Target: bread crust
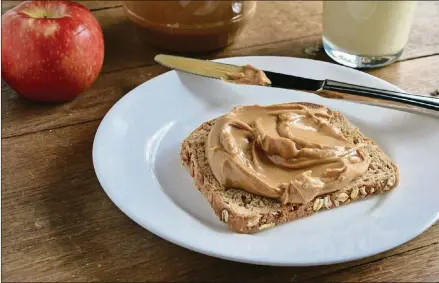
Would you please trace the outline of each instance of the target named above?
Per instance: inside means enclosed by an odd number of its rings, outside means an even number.
[[[370,145],[365,151],[371,158],[371,163],[367,171],[344,188],[336,192],[319,196],[312,201],[304,204],[289,204],[283,205],[277,200],[254,195],[243,190],[235,189],[226,189],[217,182],[208,164],[204,149],[208,134],[215,123],[216,119],[205,122],[196,129],[182,142],[180,155],[182,163],[188,170],[194,181],[195,185],[207,200],[220,220],[225,223],[234,231],[240,233],[252,233],[303,217],[309,216],[321,210],[330,209],[374,195],[382,194],[396,187],[399,177],[398,168],[382,150],[371,139],[366,137],[344,117],[341,113],[327,109],[332,116],[330,123],[340,128],[345,137],[354,143],[366,143]],[[308,103],[287,103],[283,105],[301,104],[308,107],[319,108],[324,106]]]

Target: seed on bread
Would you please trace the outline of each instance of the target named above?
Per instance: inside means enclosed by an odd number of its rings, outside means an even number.
[[[324,199],[324,205],[326,209],[328,209],[332,207],[332,202],[329,195],[327,195]]]
[[[360,187],[360,192],[363,197],[367,195],[366,187],[365,186],[361,186],[363,187]]]
[[[226,223],[228,223],[228,212],[225,208],[223,211],[222,209],[222,220]]]
[[[349,196],[345,193],[344,192],[340,193],[337,197],[337,201],[340,202],[346,202],[344,201],[348,200]]]
[[[359,188],[356,188],[352,189],[350,196],[350,198],[354,200],[358,198],[359,190]]]
[[[314,202],[313,206],[313,210],[315,211],[319,211],[323,206],[324,204],[324,200],[320,198],[317,198]]]
[[[258,230],[262,230],[270,228],[275,226],[277,224],[273,223],[268,223],[270,224],[262,224],[258,229]]]

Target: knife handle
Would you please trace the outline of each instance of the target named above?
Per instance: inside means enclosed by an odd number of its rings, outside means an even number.
[[[439,99],[425,96],[381,89],[351,84],[330,80],[325,80],[322,85],[321,89],[316,92],[320,95],[328,98],[343,99],[368,104],[376,105],[403,110],[406,110],[415,112],[439,114]]]

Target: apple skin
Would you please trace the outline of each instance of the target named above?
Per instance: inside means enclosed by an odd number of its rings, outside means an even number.
[[[29,99],[42,102],[60,102],[72,99],[80,94],[95,81],[101,70],[104,58],[104,42],[101,27],[96,19],[87,8],[77,3],[66,1],[27,1],[8,11],[2,17],[2,79],[19,94]]]

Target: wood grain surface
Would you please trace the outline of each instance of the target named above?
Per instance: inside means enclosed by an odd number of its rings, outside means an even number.
[[[143,43],[135,27],[125,19],[120,1],[80,1],[90,9],[101,23],[105,38],[106,54],[103,72],[93,86],[82,95],[69,103],[54,105],[36,104],[20,98],[2,81],[2,281],[62,282],[105,281],[160,281],[164,282],[181,281],[242,281],[248,282],[343,281],[368,282],[399,281],[439,282],[439,224],[434,225],[418,237],[395,249],[358,261],[318,267],[285,268],[260,266],[236,263],[202,255],[180,247],[163,240],[137,225],[126,216],[107,198],[99,184],[93,169],[91,154],[93,139],[101,119],[113,104],[130,90],[167,70],[155,64],[152,59],[159,52]],[[321,49],[321,1],[299,2],[259,2],[255,19],[234,44],[221,51],[201,56],[205,58],[251,55],[270,55],[302,57],[330,61]],[[387,67],[373,70],[368,72],[408,91],[427,95],[439,90],[439,2],[419,2],[409,42],[400,61]],[[2,1],[2,13],[20,2]]]

